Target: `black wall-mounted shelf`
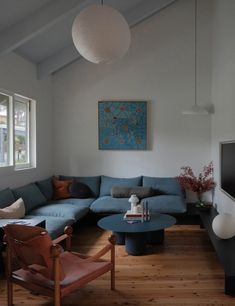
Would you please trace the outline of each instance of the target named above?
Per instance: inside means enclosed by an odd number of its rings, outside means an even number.
[[[225,275],[225,287],[224,289],[226,294],[231,295],[235,295],[235,237],[228,239],[221,239],[216,236],[212,228],[212,224],[213,220],[218,213],[213,207],[211,210],[206,212],[200,211],[199,213],[203,227],[205,228],[216,252],[223,267]]]

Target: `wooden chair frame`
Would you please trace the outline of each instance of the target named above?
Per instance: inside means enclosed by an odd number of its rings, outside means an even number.
[[[94,262],[105,261],[100,258],[109,252],[110,252],[110,257],[111,267],[109,270],[111,273],[111,290],[115,290],[115,246],[116,240],[114,234],[108,238],[109,243],[93,256],[86,256],[86,255],[74,252],[71,252],[71,241],[72,231],[73,231],[71,226],[67,226],[65,230],[63,235],[54,240],[50,252],[53,259],[54,272],[54,276],[53,278],[54,284],[53,288],[43,287],[35,283],[30,282],[30,283],[15,276],[12,267],[14,254],[7,241],[6,235],[4,238],[4,241],[6,245],[6,268],[7,290],[7,294],[8,306],[13,306],[13,283],[21,286],[33,292],[49,296],[54,298],[54,306],[61,306],[61,298],[66,295],[84,285],[93,279],[88,278],[83,280],[79,283],[72,284],[68,286],[68,288],[61,290],[60,279],[60,256],[62,252],[59,243],[65,240],[65,250],[83,259],[83,262]],[[107,272],[107,271],[99,275],[99,276]]]

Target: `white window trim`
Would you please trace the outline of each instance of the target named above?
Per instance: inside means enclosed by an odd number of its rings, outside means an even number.
[[[14,140],[13,121],[13,113],[14,115],[13,107],[14,93],[10,91],[3,89],[0,88],[0,93],[10,97],[9,103],[8,118],[9,139],[8,148],[9,157],[8,155],[8,161],[7,165],[0,167],[0,169],[5,169],[10,167],[10,168],[14,167]]]
[[[0,167],[1,174],[10,173],[13,171],[18,171],[32,169],[36,168],[36,101],[27,97],[17,94],[11,92],[0,88],[0,93],[8,95],[10,97],[9,108],[8,118],[9,126],[9,154],[8,165]],[[29,113],[28,111],[29,117],[27,121],[29,131],[28,138],[28,146],[29,162],[22,164],[15,164],[15,143],[14,113],[14,103],[16,100],[19,101],[21,100],[23,102],[28,101]]]
[[[35,117],[36,111],[36,101],[32,99],[16,94],[14,96],[14,101],[19,101],[24,103],[27,102],[28,112],[27,112],[29,117],[27,121],[28,139],[27,137],[28,158],[28,163],[18,164],[15,163],[15,159],[14,162],[15,170],[23,170],[32,168],[36,168],[36,115]]]
[[[14,163],[14,102],[13,104],[14,96],[12,95],[10,96],[9,111],[8,117],[9,127],[9,143],[8,147],[9,151],[9,166],[13,165]]]

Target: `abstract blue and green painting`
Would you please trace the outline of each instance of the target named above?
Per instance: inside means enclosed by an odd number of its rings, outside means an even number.
[[[99,135],[99,149],[104,150],[147,150],[147,101],[99,101],[98,106],[98,113]]]

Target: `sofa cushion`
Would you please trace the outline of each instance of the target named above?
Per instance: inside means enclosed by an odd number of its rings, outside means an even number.
[[[114,198],[111,196],[104,196],[97,199],[91,204],[90,209],[92,212],[97,213],[123,213],[130,209],[130,203],[128,202],[128,198]]]
[[[184,199],[180,196],[172,195],[158,195],[160,196],[156,196],[143,199],[148,202],[148,207],[150,210],[150,214],[153,213],[170,213],[174,214],[175,213],[182,213],[186,212],[186,203]]]
[[[84,199],[88,198],[92,196],[92,192],[89,186],[81,182],[74,180],[70,186],[70,193],[72,198]]]
[[[49,216],[44,216],[45,221],[46,225],[45,227],[52,239],[54,239],[63,234],[66,226],[71,225],[75,222],[74,221],[73,219],[62,218]],[[38,218],[42,219],[42,217],[40,216],[32,215],[28,215],[23,219],[27,219]]]
[[[3,208],[12,204],[15,200],[14,194],[13,193],[11,189],[10,188],[6,188],[6,189],[0,191],[0,208]]]
[[[70,198],[66,199],[56,200],[48,201],[47,205],[48,204],[69,204],[81,207],[87,207],[89,208],[92,203],[95,199],[94,198],[82,199],[73,198]]]
[[[53,194],[53,190],[52,177],[49,178],[44,180],[38,181],[37,180],[36,184],[39,188],[40,190],[46,198],[48,200],[52,200]]]
[[[146,187],[151,187],[159,192],[159,194],[184,196],[183,195],[182,189],[176,178],[172,177],[151,177],[143,176],[143,186]]]
[[[7,219],[19,219],[24,217],[25,213],[25,207],[24,202],[22,198],[20,198],[17,200],[12,204],[4,208],[0,209],[0,218]]]
[[[156,193],[154,189],[150,187],[144,187],[140,186],[134,187],[127,187],[113,186],[111,190],[111,193],[112,197],[117,198],[128,198],[132,195],[136,195],[139,199],[143,199],[144,198],[156,195]]]
[[[71,219],[75,221],[79,220],[81,218],[88,213],[89,209],[88,207],[84,206],[77,206],[70,204],[66,203],[55,203],[53,204],[49,204],[35,209],[30,212],[30,215],[45,216],[50,216],[64,218]]]
[[[12,190],[16,198],[22,198],[24,201],[26,212],[26,214],[33,209],[41,205],[45,204],[47,200],[38,187],[33,183],[26,185]]]
[[[141,176],[132,178],[117,178],[106,176],[101,176],[101,182],[100,193],[100,197],[106,196],[107,195],[111,195],[111,190],[113,186],[130,187],[140,186],[142,181],[142,177]]]
[[[54,190],[53,194],[53,198],[54,200],[70,198],[71,196],[70,191],[70,187],[73,182],[73,180],[59,180],[55,178],[52,179],[53,186],[53,190]]]
[[[69,180],[74,179],[78,182],[84,183],[85,184],[89,187],[92,192],[91,198],[92,197],[96,198],[99,196],[100,190],[100,185],[101,177],[99,176],[76,177],[70,176],[64,176],[60,175],[59,178],[62,180]]]

